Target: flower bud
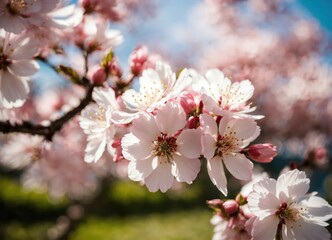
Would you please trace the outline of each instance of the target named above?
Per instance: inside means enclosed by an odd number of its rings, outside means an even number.
[[[148,59],[148,51],[147,47],[143,46],[138,46],[140,47],[135,48],[129,58],[129,64],[131,68],[131,72],[135,75],[137,76],[138,75],[142,72],[144,68],[144,64]]]
[[[271,144],[267,143],[265,144],[257,144],[251,145],[248,149],[248,153],[250,158],[258,162],[267,163],[272,161],[273,159],[277,154],[277,147]]]
[[[191,129],[195,129],[199,127],[199,121],[200,123],[199,118],[198,116],[191,116],[190,118],[189,116],[188,123],[188,128]]]
[[[239,207],[238,203],[234,200],[229,200],[225,201],[222,205],[224,210],[227,215],[231,215],[237,212]]]
[[[119,77],[119,79],[122,75],[122,70],[118,62],[114,59],[109,63],[108,70],[110,74],[110,75]]]
[[[105,82],[107,78],[104,68],[100,67],[93,73],[92,78],[92,80],[95,85],[101,85]]]
[[[215,209],[220,209],[222,208],[223,202],[221,199],[214,199],[212,200],[207,200],[206,202],[209,207]]]
[[[196,104],[194,100],[194,96],[193,98],[192,94],[188,93],[183,95],[180,98],[180,104],[184,110],[186,114],[189,114],[193,112],[196,108]]]

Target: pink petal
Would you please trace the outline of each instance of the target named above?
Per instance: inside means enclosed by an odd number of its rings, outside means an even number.
[[[301,219],[300,220],[293,222],[294,221],[290,221],[285,225],[283,225],[283,229],[282,233],[283,237],[283,240],[291,240],[295,239],[308,240],[324,240],[331,239],[330,233],[329,233],[327,229],[319,225],[304,221],[305,220]]]
[[[253,239],[258,240],[274,240],[276,234],[277,228],[279,221],[278,217],[276,215],[272,215],[267,217],[262,220],[259,220],[257,217],[253,224],[253,226],[251,234]]]
[[[174,179],[174,177],[171,172],[171,165],[167,163],[161,163],[145,180],[145,184],[150,192],[155,192],[159,190],[164,193],[165,192],[169,189],[170,189],[173,183]]]
[[[164,106],[159,109],[156,116],[156,123],[160,131],[171,136],[175,134],[178,131],[184,128],[187,122],[186,119],[186,115],[184,111],[181,107],[176,104],[172,102],[167,102]]]
[[[196,158],[197,159],[191,159],[183,157],[177,156],[179,155],[174,155],[173,158],[174,161],[172,165],[172,173],[175,178],[180,182],[186,182],[190,184],[195,180],[200,170],[200,165],[201,165],[200,161]]]
[[[235,155],[228,154],[223,157],[223,160],[228,171],[236,178],[242,180],[250,180],[252,175],[253,163],[249,160],[242,154],[233,154]]]
[[[12,74],[7,71],[0,71],[0,73],[3,72],[0,76],[0,95],[2,99],[2,105],[7,108],[18,107],[22,106],[26,99],[29,91],[29,88],[26,80],[18,77]]]
[[[26,20],[21,19],[21,17],[16,16],[18,15],[13,16],[5,10],[4,11],[4,16],[3,14],[0,18],[0,28],[3,28],[5,31],[17,34],[19,34],[26,28],[24,22]],[[9,23],[11,24],[8,24]]]
[[[251,141],[255,139],[252,139],[252,135],[256,135],[257,129],[257,124],[254,120],[250,118],[245,118],[247,119],[233,119],[229,124],[230,128],[226,130],[226,133],[233,132],[235,132],[235,137],[238,139],[244,140],[251,139]]]
[[[160,133],[159,129],[158,129],[154,118],[152,114],[145,113],[141,113],[138,118],[134,119],[132,123],[132,132],[138,139],[150,142],[152,143]]]
[[[20,62],[15,62],[9,66],[10,71],[15,75],[22,76],[30,76],[37,72],[39,70],[39,66],[37,62],[35,61],[18,61]]]
[[[129,133],[124,136],[121,141],[122,151],[123,156],[128,160],[131,161],[140,161],[145,159],[151,156],[153,148],[153,144],[149,142],[143,141],[144,140],[141,141],[135,136],[131,133]]]
[[[213,184],[214,184],[226,197],[228,192],[227,189],[227,181],[224,170],[223,164],[221,158],[218,156],[215,157],[209,160],[207,160],[207,168],[209,176]]]
[[[203,135],[201,139],[202,147],[202,153],[207,160],[208,160],[212,159],[215,154],[216,146],[216,140],[210,135],[207,134]]]
[[[130,161],[128,167],[128,176],[131,180],[136,181],[141,181],[148,177],[157,166],[154,166],[154,162],[158,158],[153,156],[149,158],[141,161]]]
[[[177,151],[182,155],[188,158],[198,158],[201,154],[202,150],[201,149],[201,131],[198,129],[187,129],[182,131],[177,140]]]
[[[216,138],[218,134],[218,130],[216,122],[213,117],[212,117],[208,114],[204,113],[200,115],[200,123],[203,129],[203,131],[205,134],[209,134]]]

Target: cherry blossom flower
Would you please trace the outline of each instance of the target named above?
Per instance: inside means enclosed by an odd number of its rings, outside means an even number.
[[[260,181],[253,186],[253,190],[248,197],[248,205],[250,210],[255,217],[253,218],[251,234],[253,239],[262,240],[273,240],[277,234],[281,234],[283,240],[300,239],[308,240],[315,239],[322,239],[320,240],[330,239],[330,234],[324,227],[329,225],[325,222],[332,218],[332,207],[323,199],[315,195],[317,193],[308,194],[310,180],[306,176],[304,172],[295,169],[279,176],[277,180],[269,178]]]
[[[80,126],[88,136],[87,140],[88,142],[85,151],[85,162],[95,162],[99,160],[104,152],[108,143],[112,140],[115,134],[115,128],[111,121],[111,115],[113,111],[119,108],[113,89],[95,88],[93,94],[93,98],[96,102],[96,104],[89,105],[81,114]]]
[[[39,136],[32,136],[24,134],[18,134],[13,136],[1,147],[0,154],[0,163],[10,168],[15,169],[19,169],[23,168],[27,166],[35,160],[40,159],[41,152],[43,148],[43,138]]]
[[[135,181],[144,181],[144,183],[151,192],[155,192],[159,190],[165,192],[172,186],[174,178],[179,182],[186,182],[191,184],[196,177],[200,169],[200,162],[198,158],[201,153],[201,146],[200,142],[201,132],[199,129],[188,129],[182,130],[186,124],[186,115],[180,106],[172,102],[168,102],[158,110],[156,116],[149,113],[141,113],[138,118],[134,119],[132,123],[133,125],[131,133],[124,136],[122,140],[123,156],[130,161],[128,168],[128,174],[129,178]]]
[[[219,127],[213,117],[205,113],[200,116],[201,124],[203,128],[202,145],[202,150],[203,154],[207,160],[207,167],[209,176],[214,185],[225,195],[227,195],[227,181],[224,170],[224,164],[230,173],[236,178],[242,180],[250,180],[252,173],[253,163],[244,156],[241,152],[250,142],[257,138],[260,133],[260,129],[252,118],[239,119],[235,119],[224,117],[220,120]]]
[[[47,190],[52,198],[59,198],[65,195],[72,199],[81,199],[91,197],[97,188],[98,180],[96,174],[92,169],[91,164],[88,164],[83,160],[84,156],[84,148],[86,140],[84,134],[78,124],[77,118],[65,125],[61,132],[55,135],[51,144],[44,148],[40,155],[39,159],[33,162],[24,172],[21,178],[24,187],[30,189]]]
[[[116,112],[112,118],[115,123],[128,123],[132,121],[141,111],[151,112],[158,108],[162,105],[167,101],[179,95],[184,89],[184,88],[190,84],[191,80],[186,69],[182,70],[180,75],[177,79],[175,74],[172,70],[170,66],[162,62],[156,62],[156,69],[148,69],[144,70],[141,77],[139,78],[140,88],[139,92],[133,89],[126,90],[122,96],[122,98],[128,109],[133,113]]]
[[[39,67],[36,61],[32,60],[38,49],[35,42],[30,38],[22,36],[14,35],[7,33],[0,29],[0,97],[2,106],[8,108],[18,107],[22,106],[26,99],[29,91],[28,81],[28,77],[32,75],[38,71]]]
[[[251,108],[247,102],[253,95],[254,91],[254,87],[249,80],[245,80],[238,82],[231,83],[231,80],[224,75],[224,73],[217,69],[209,69],[206,74],[207,85],[203,85],[204,92],[202,96],[203,103],[206,110],[213,113],[224,116],[223,115],[231,113],[235,114],[237,116],[244,116],[248,117],[247,114],[255,110],[255,107]],[[255,116],[256,119],[262,116]]]
[[[69,9],[74,9],[74,5],[67,6],[63,8],[61,8],[60,0],[5,0],[0,2],[0,28],[3,28],[5,31],[17,34],[21,33],[27,29],[33,29],[37,30],[38,27],[47,28],[55,27],[56,28],[62,28],[74,25],[80,18],[75,17],[66,19],[64,13],[68,13]]]

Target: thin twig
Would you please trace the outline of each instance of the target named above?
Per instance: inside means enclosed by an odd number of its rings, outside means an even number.
[[[39,135],[44,136],[46,140],[51,141],[54,135],[58,131],[60,131],[64,124],[70,120],[75,116],[81,112],[92,100],[92,93],[95,85],[88,85],[86,88],[86,93],[85,97],[81,100],[79,105],[71,110],[61,117],[53,121],[51,121],[50,125],[46,126],[39,124],[35,124],[28,121],[24,121],[19,124],[12,124],[8,121],[0,121],[0,132],[7,133],[27,133],[33,135]]]

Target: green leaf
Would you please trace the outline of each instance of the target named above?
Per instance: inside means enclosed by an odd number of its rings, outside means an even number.
[[[104,57],[101,63],[101,66],[104,68],[106,68],[111,61],[113,60],[114,54],[112,49],[111,49],[108,54]]]
[[[178,79],[182,72],[185,68],[186,67],[182,67],[176,74],[176,79]]]
[[[57,72],[66,76],[74,83],[77,84],[81,84],[81,78],[77,72],[73,69],[70,67],[62,65],[59,65],[56,69]]]

